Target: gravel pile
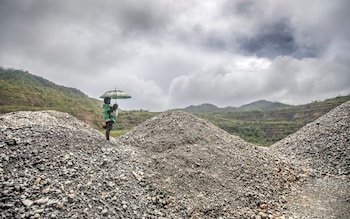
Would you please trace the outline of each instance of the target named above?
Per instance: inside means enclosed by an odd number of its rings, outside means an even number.
[[[105,140],[104,135],[68,114],[56,111],[22,112],[11,113],[0,116],[0,218],[256,218],[316,218],[320,216],[331,218],[342,218],[350,205],[344,198],[348,193],[349,171],[349,103],[344,104],[318,120],[270,148],[261,148],[247,143],[235,136],[231,135],[211,124],[190,114],[177,111],[168,111],[148,120],[121,137],[110,142]],[[307,203],[324,198],[332,199],[331,205],[340,206],[332,211],[321,211],[322,204],[316,213],[301,209],[305,204],[305,192],[313,193]],[[321,197],[317,196],[319,189],[333,190]],[[321,150],[313,149],[320,145],[323,137]],[[336,182],[337,187],[328,188]]]
[[[137,168],[133,163],[134,152],[128,148],[117,147],[112,143],[106,141],[101,133],[92,129],[84,123],[67,114],[54,111],[43,111],[39,112],[17,112],[0,116],[0,126],[1,130],[0,141],[0,218],[140,218],[151,215],[149,209],[155,209],[153,200],[158,195],[157,191],[139,183],[132,174]]]
[[[135,147],[141,155],[137,161],[142,170],[145,181],[171,197],[178,208],[184,208],[184,217],[195,218],[214,218],[221,217],[230,218],[235,217],[248,218],[257,216],[268,217],[277,217],[283,215],[283,204],[285,200],[284,193],[288,192],[296,182],[303,181],[305,176],[302,171],[270,155],[256,146],[246,143],[238,137],[233,136],[211,124],[190,114],[179,111],[166,112],[143,123],[125,135],[119,138],[117,144],[130,147]]]
[[[305,126],[298,131],[270,147],[269,151],[284,160],[290,161],[297,165],[309,170],[310,176],[305,184],[299,190],[295,190],[289,197],[287,206],[290,212],[294,212],[293,215],[298,218],[349,218],[350,212],[350,100],[329,112],[315,121]]]
[[[276,151],[279,157],[293,161],[297,163],[303,162],[307,166],[317,171],[318,173],[331,175],[344,176],[349,179],[350,169],[350,101],[348,101],[313,122],[308,124],[295,133],[285,138],[272,146],[270,149]]]

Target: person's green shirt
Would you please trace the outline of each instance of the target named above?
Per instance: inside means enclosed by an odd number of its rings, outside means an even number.
[[[110,114],[112,110],[112,106],[111,108],[110,104],[105,104],[104,107],[104,117],[105,121],[109,121],[107,120],[109,119],[115,123],[116,119],[115,117],[114,117]]]

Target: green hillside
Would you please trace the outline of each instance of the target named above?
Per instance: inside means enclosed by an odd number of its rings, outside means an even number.
[[[187,112],[196,114],[199,113],[217,113],[238,112],[244,111],[261,110],[265,110],[281,108],[288,107],[289,105],[277,102],[273,102],[264,100],[260,100],[247,104],[243,105],[239,107],[233,107],[227,106],[229,107],[220,108],[212,104],[207,103],[195,106],[192,105],[188,107],[182,109],[178,109]]]
[[[36,87],[42,87],[51,88],[54,90],[59,91],[64,94],[70,96],[79,98],[82,97],[88,97],[85,94],[77,89],[58,85],[41,77],[33,75],[26,71],[19,70],[13,69],[5,69],[0,67],[0,79],[3,80],[16,83],[17,84],[21,84],[30,85]]]
[[[281,108],[288,107],[289,105],[284,104],[277,102],[273,102],[264,100],[260,100],[247,104],[243,105],[237,108],[237,111],[244,111],[261,110],[265,110]]]
[[[192,105],[183,109],[180,110],[191,113],[204,113],[215,112],[219,112],[222,110],[216,106],[212,104],[204,103],[206,104],[197,105],[199,106],[194,106]]]
[[[21,70],[9,69],[0,68],[0,113],[4,113],[23,110],[29,111],[46,110],[56,110],[69,113],[81,120],[87,123],[98,130],[103,131],[102,127],[103,119],[102,108],[103,102],[89,97],[77,89],[61,86],[42,78]],[[113,132],[112,135],[117,136],[124,133],[148,119],[155,115],[154,113],[143,111],[126,111],[120,110],[118,119]]]
[[[341,96],[323,101],[318,101],[308,104],[296,106],[291,106],[274,109],[235,112],[213,113],[208,113],[196,114],[196,115],[205,119],[232,134],[238,135],[245,140],[252,143],[265,146],[268,146],[295,132],[308,123],[312,122],[332,109],[345,102],[350,100],[350,96]]]
[[[288,106],[283,104],[266,101],[257,101],[237,108],[233,107],[219,108],[211,104],[203,104],[199,106],[191,106],[182,110],[190,111],[194,114],[205,119],[228,132],[239,136],[246,141],[260,145],[268,146],[296,131],[306,124],[315,120],[337,106],[349,100],[350,96],[341,96],[323,101],[316,101],[312,103],[298,106]],[[103,122],[102,107],[103,101],[90,98],[79,90],[72,88],[61,86],[47,80],[24,71],[11,69],[5,69],[0,67],[0,113],[4,113],[22,110],[56,110],[69,113],[102,132],[104,131],[101,127]],[[125,133],[158,113],[143,111],[127,111],[119,110],[119,116],[112,132],[112,136],[116,137]]]
[[[58,91],[52,88],[34,86],[23,84],[19,84],[12,82],[0,80],[0,113],[5,113],[13,111],[28,110],[32,111],[39,110],[56,110],[69,113],[95,127],[101,122],[98,121],[100,112],[98,105],[99,101],[83,96],[73,94],[69,94],[69,92]]]

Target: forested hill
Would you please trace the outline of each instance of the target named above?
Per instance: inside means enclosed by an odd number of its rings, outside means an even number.
[[[56,110],[69,113],[95,127],[99,127],[101,123],[101,110],[102,102],[98,100],[90,98],[78,89],[58,85],[45,79],[21,70],[9,69],[0,68],[0,113],[4,113],[22,110]]]
[[[273,102],[265,100],[260,100],[247,104],[243,105],[239,107],[232,107],[230,106],[222,108],[216,106],[212,104],[207,103],[195,106],[193,105],[187,107],[183,109],[179,109],[179,110],[192,113],[216,113],[237,112],[245,111],[260,110],[265,110],[281,108],[291,106],[289,105],[278,102]]]
[[[196,113],[196,115],[205,119],[232,134],[238,135],[245,140],[252,143],[268,146],[295,132],[305,125],[315,120],[341,104],[350,100],[350,95],[346,96],[340,96],[320,101],[316,101],[303,105],[276,107],[278,108],[257,109],[246,111],[215,112],[205,113]]]
[[[103,131],[102,126],[103,121],[102,106],[103,102],[101,100],[90,98],[84,93],[77,89],[58,85],[41,77],[36,76],[26,71],[11,69],[0,68],[0,114],[9,112],[22,111],[56,110],[62,112],[66,112],[87,123],[94,128]],[[129,130],[155,115],[155,113],[143,111],[123,111],[122,108],[119,112],[119,116],[114,128],[114,133],[112,135],[117,136],[124,133]]]
[[[67,87],[59,85],[56,84],[50,81],[38,76],[31,74],[27,71],[18,70],[14,69],[5,69],[1,67],[0,68],[0,80],[3,80],[12,82],[18,84],[31,85],[29,86],[42,87],[51,88],[51,89],[65,93],[65,94],[80,97],[87,97],[87,95],[75,88]]]
[[[313,121],[341,104],[350,100],[350,96],[340,96],[322,101],[315,101],[308,104],[296,106],[287,106],[281,103],[265,101],[257,101],[237,108],[233,107],[220,108],[210,104],[204,104],[201,106],[191,106],[186,109],[232,134],[238,135],[245,140],[249,142],[261,145],[270,145],[290,134],[292,134],[306,124]],[[25,71],[10,69],[5,69],[0,67],[0,114],[10,112],[23,110],[27,111],[46,110],[50,109],[68,113],[85,122],[93,127],[102,131],[101,125],[103,121],[102,114],[102,101],[90,98],[79,90],[58,85],[45,79],[31,74]],[[137,111],[125,111],[121,110],[112,134],[115,137],[125,133],[158,113],[153,112]]]
[[[282,108],[290,106],[290,105],[285,104],[278,102],[273,102],[265,100],[260,100],[247,104],[243,105],[238,108],[238,111],[243,111],[260,110],[266,110]]]

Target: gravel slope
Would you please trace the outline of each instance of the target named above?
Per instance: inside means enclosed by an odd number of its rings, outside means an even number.
[[[282,204],[284,200],[283,192],[289,190],[295,183],[303,178],[303,172],[297,170],[291,165],[285,163],[254,146],[245,142],[239,138],[231,135],[204,120],[183,112],[174,111],[164,113],[147,121],[117,140],[117,144],[137,148],[141,155],[137,162],[141,165],[146,181],[172,197],[175,204],[184,209],[187,217],[214,218],[219,216],[232,217],[249,217],[253,215],[265,214],[279,216],[283,214]]]
[[[349,101],[270,148],[261,148],[247,143],[235,136],[231,135],[209,123],[190,114],[177,111],[168,111],[148,120],[118,139],[107,142],[102,134],[68,114],[55,111],[23,112],[10,113],[0,116],[0,206],[2,218],[167,218],[326,218],[345,218],[349,213],[349,111]]]
[[[290,195],[288,206],[300,218],[347,218],[350,214],[350,117],[350,100],[313,122],[308,124],[295,133],[287,137],[269,148],[269,151],[284,160],[288,160],[297,165],[302,166],[310,171],[310,176],[306,185],[299,190]]]

